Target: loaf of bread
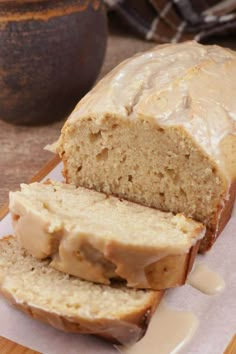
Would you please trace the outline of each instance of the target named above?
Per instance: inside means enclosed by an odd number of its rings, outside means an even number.
[[[175,215],[163,212],[110,196],[91,190],[54,181],[49,181],[45,184],[37,183],[21,184],[21,191],[11,192],[9,207],[12,214],[14,230],[20,244],[34,256],[41,260],[51,256],[52,261],[50,265],[60,271],[88,280],[106,284],[110,284],[111,279],[118,279],[126,281],[129,287],[141,288],[162,289],[184,284],[188,273],[191,269],[199,245],[199,241],[204,236],[205,228],[202,224],[186,218],[180,214]]]
[[[7,300],[17,308],[36,319],[45,322],[58,329],[69,332],[93,334],[106,338],[115,343],[130,344],[140,339],[145,333],[152,315],[162,296],[162,292],[147,290],[128,289],[124,286],[118,285],[108,286],[95,284],[66,275],[51,268],[48,260],[40,261],[29,255],[24,249],[20,247],[16,238],[10,236],[0,240],[0,291]]]
[[[180,212],[207,225],[207,232],[200,246],[202,252],[208,250],[224,227],[230,216],[236,191],[236,102],[235,98],[236,86],[236,55],[234,51],[216,46],[205,46],[192,41],[179,44],[169,44],[158,46],[149,51],[135,56],[123,62],[96,85],[79,103],[63,127],[59,141],[50,148],[60,155],[64,163],[64,172],[67,182],[94,189],[154,208],[175,213]]]

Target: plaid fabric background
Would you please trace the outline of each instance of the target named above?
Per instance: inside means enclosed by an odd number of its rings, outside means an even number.
[[[192,39],[200,41],[213,35],[228,32],[234,32],[236,35],[236,0],[225,0],[221,1],[217,0],[104,0],[110,10],[114,10],[137,32],[148,40],[153,40],[159,42],[177,42]]]

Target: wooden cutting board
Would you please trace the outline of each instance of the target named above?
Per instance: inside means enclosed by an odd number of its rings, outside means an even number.
[[[39,352],[37,352],[22,346],[16,343],[6,339],[2,337],[0,337],[0,353],[3,354],[39,354]],[[224,352],[224,354],[236,354],[236,335],[234,335],[234,337],[232,339]]]
[[[227,347],[224,353],[225,354],[236,354],[236,334],[235,334]]]
[[[14,342],[9,340],[2,337],[0,337],[0,353],[3,354],[38,354],[39,352],[34,351],[18,344]]]

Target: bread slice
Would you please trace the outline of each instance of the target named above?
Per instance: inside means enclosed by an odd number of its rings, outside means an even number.
[[[163,212],[80,187],[76,187],[55,181],[51,181],[46,184],[34,183],[29,185],[21,184],[21,191],[10,192],[10,203],[9,207],[12,214],[15,233],[23,247],[29,251],[32,255],[40,259],[48,257],[52,258],[51,266],[66,273],[88,280],[101,283],[109,284],[111,279],[121,279],[126,281],[129,287],[142,288],[163,289],[183,284],[191,267],[199,245],[199,241],[204,235],[205,229],[203,225],[179,215]]]
[[[95,86],[79,103],[63,127],[59,141],[51,148],[63,158],[64,172],[67,182],[115,195],[128,200],[166,211],[181,213],[203,223],[208,227],[200,248],[202,252],[209,249],[229,219],[236,193],[236,126],[235,122],[236,110],[235,102],[236,82],[236,52],[217,46],[208,46],[192,42],[178,44],[168,44],[155,47],[151,50],[137,55],[123,62]]]
[[[48,260],[41,261],[34,258],[21,247],[15,237],[10,236],[0,239],[0,291],[7,300],[23,312],[58,329],[69,332],[94,334],[106,338],[115,343],[128,344],[139,340],[145,333],[152,315],[162,296],[162,292],[147,290],[130,289],[120,285],[113,286],[99,285],[77,279],[72,276],[66,275],[51,268]]]

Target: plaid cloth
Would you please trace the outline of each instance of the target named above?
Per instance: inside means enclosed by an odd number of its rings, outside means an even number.
[[[153,40],[160,43],[167,42],[177,42],[192,39],[200,41],[214,35],[228,32],[232,32],[236,34],[236,0],[225,0],[221,1],[217,0],[105,0],[108,8],[115,11],[137,32],[148,40]]]

